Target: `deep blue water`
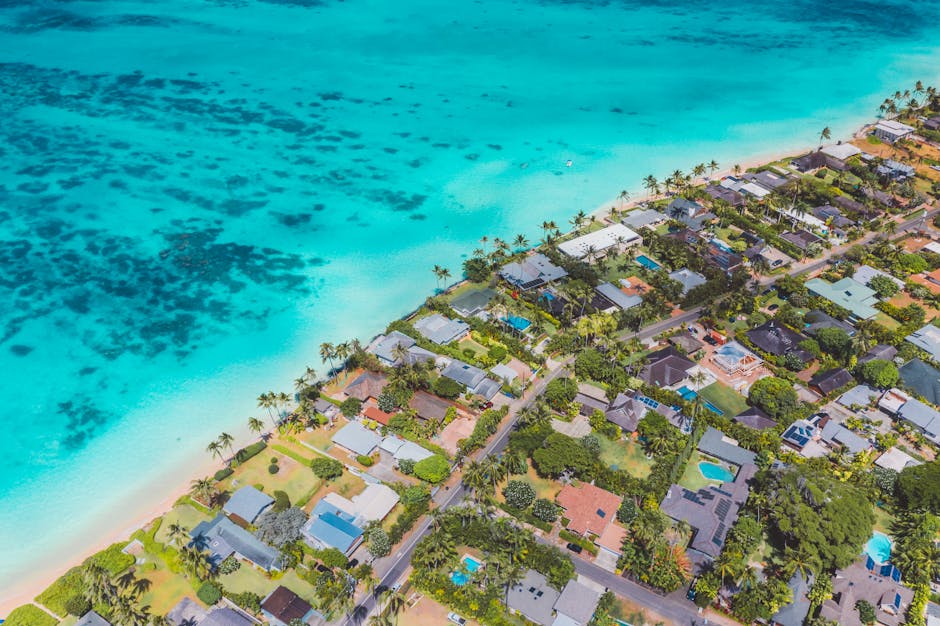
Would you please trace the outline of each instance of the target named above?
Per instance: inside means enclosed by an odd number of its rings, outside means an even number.
[[[45,561],[61,561],[81,550],[81,543],[130,521],[135,499],[163,497],[152,480],[181,481],[191,473],[191,458],[222,430],[239,432],[262,390],[290,390],[290,380],[307,365],[316,365],[319,342],[369,337],[434,289],[434,263],[459,271],[460,259],[485,235],[508,238],[521,231],[535,240],[542,219],[564,221],[579,209],[591,210],[626,188],[641,193],[640,179],[715,158],[725,166],[747,156],[812,145],[824,125],[843,137],[870,116],[888,91],[938,79],[938,2],[832,2],[640,2],[289,0],[128,1],[0,0],[0,389],[0,459],[0,598]]]

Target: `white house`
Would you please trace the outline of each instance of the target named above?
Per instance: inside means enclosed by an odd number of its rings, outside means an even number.
[[[592,253],[596,255],[604,256],[611,251],[622,252],[628,247],[641,243],[642,239],[637,233],[622,224],[617,223],[559,244],[558,250],[575,259],[581,259]]]
[[[873,135],[882,140],[892,144],[899,140],[909,136],[916,130],[912,127],[894,120],[881,120],[875,126],[873,130]]]
[[[844,161],[853,156],[860,154],[862,151],[851,143],[841,143],[839,144],[827,146],[822,148],[823,153],[838,159]]]

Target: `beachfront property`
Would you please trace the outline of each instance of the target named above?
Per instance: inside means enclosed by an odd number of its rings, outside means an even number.
[[[910,126],[894,120],[885,120],[878,121],[872,130],[872,134],[879,139],[891,144],[908,137],[914,133],[916,129]]]
[[[306,543],[315,549],[320,550],[334,548],[347,556],[351,555],[362,542],[364,535],[364,530],[355,524],[356,516],[347,512],[332,504],[324,498],[319,501],[312,511],[310,517],[301,530],[302,536]]]
[[[643,239],[637,233],[620,223],[617,223],[558,244],[556,249],[572,258],[594,260],[610,254],[620,254],[630,246],[639,245]]]
[[[762,200],[771,193],[771,190],[767,189],[760,185],[734,176],[728,176],[721,180],[720,185],[733,191],[750,196],[758,200]]]
[[[721,552],[728,532],[737,519],[740,508],[745,502],[749,494],[748,482],[757,473],[757,467],[752,464],[744,464],[738,471],[733,481],[723,483],[719,486],[712,485],[693,491],[677,484],[672,485],[660,504],[660,509],[664,514],[677,521],[685,521],[693,530],[693,534],[688,549],[704,556],[707,560],[717,558]]]
[[[705,284],[708,280],[702,274],[692,271],[687,268],[683,268],[669,273],[669,278],[681,284],[682,288],[681,292],[683,296],[687,295],[694,288]]]
[[[703,192],[714,200],[725,202],[733,208],[738,208],[742,207],[746,204],[746,200],[743,195],[733,190],[723,186],[712,183],[708,185]]]
[[[208,561],[213,568],[217,568],[225,559],[231,556],[250,563],[266,571],[277,570],[280,557],[278,550],[262,542],[252,534],[236,524],[220,512],[213,520],[200,522],[190,533],[191,541],[190,545],[208,552]]]
[[[940,328],[929,323],[918,330],[905,337],[907,341],[927,352],[934,361],[940,361]]]
[[[469,334],[470,328],[468,324],[461,320],[452,320],[438,313],[433,313],[412,323],[416,331],[431,342],[440,345],[445,345],[462,339]]]
[[[767,169],[752,173],[746,173],[742,174],[741,178],[758,185],[763,188],[772,191],[778,190],[793,180],[785,172],[779,171],[780,172]]]
[[[693,232],[698,232],[702,230],[718,216],[708,211],[704,206],[697,202],[680,196],[673,199],[665,210],[665,215],[672,219],[682,223],[688,229]]]
[[[383,365],[390,367],[400,365],[403,361],[408,364],[413,365],[420,362],[434,361],[437,355],[417,345],[415,339],[398,331],[393,331],[385,335],[379,335],[365,350],[375,355]]]
[[[234,492],[223,506],[223,511],[234,521],[243,526],[252,525],[258,517],[274,503],[274,498],[252,486],[244,486]]]
[[[331,439],[332,443],[342,448],[354,456],[368,456],[372,454],[382,441],[382,437],[376,432],[368,428],[361,423],[353,420],[337,431]]]
[[[854,156],[861,154],[862,150],[850,143],[841,143],[825,146],[819,151],[840,160],[844,162]]]
[[[628,212],[621,221],[622,224],[634,231],[638,231],[642,228],[653,228],[667,221],[667,216],[663,213],[654,209],[639,209]]]
[[[166,615],[167,622],[172,626],[254,626],[258,622],[240,609],[230,606],[216,607],[207,611],[189,596],[182,598]],[[90,623],[85,626],[102,626],[97,623]],[[76,625],[82,624],[81,619]]]
[[[272,626],[289,626],[300,622],[309,626],[320,626],[327,623],[325,617],[314,609],[310,604],[301,598],[293,591],[283,586],[278,586],[260,602],[262,614]]]
[[[824,168],[836,171],[848,171],[848,166],[842,159],[827,153],[822,150],[818,150],[802,156],[791,161],[791,166],[800,173],[814,173],[819,170]]]
[[[757,349],[774,356],[783,357],[789,354],[793,354],[803,362],[807,363],[813,360],[813,354],[799,347],[799,343],[806,338],[774,320],[771,320],[761,325],[744,333]]]
[[[642,297],[635,295],[628,295],[623,290],[609,282],[603,282],[595,287],[595,291],[610,305],[600,309],[603,312],[612,313],[621,310],[626,310],[635,306],[642,304]]]
[[[518,261],[513,261],[502,266],[499,273],[506,282],[523,291],[542,287],[556,280],[563,278],[568,275],[566,270],[553,264],[548,257],[541,253],[535,252]]]
[[[495,297],[496,292],[489,288],[468,290],[460,294],[451,300],[450,307],[458,314],[466,318],[478,316],[484,312],[491,301]]]
[[[487,377],[487,373],[483,370],[458,360],[454,359],[442,370],[441,375],[446,377],[464,386],[471,393],[481,396],[487,400],[491,400],[501,389],[501,384]]]
[[[855,605],[862,599],[870,603],[875,610],[876,623],[886,626],[900,626],[904,621],[905,612],[913,599],[914,592],[901,584],[899,575],[894,574],[897,570],[889,565],[883,575],[881,564],[875,564],[870,559],[857,561],[847,568],[836,571],[832,581],[832,596],[821,604],[819,616],[843,626],[864,626]]]
[[[381,394],[388,382],[386,375],[368,370],[363,372],[352,381],[345,387],[344,392],[347,397],[355,398],[363,402],[371,400],[375,401]]]

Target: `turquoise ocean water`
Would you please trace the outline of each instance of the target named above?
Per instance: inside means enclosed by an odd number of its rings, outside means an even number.
[[[458,273],[460,260],[483,236],[539,235],[538,223],[593,209],[626,188],[641,193],[640,179],[715,158],[726,167],[745,157],[812,145],[824,125],[843,137],[871,116],[887,92],[940,78],[940,3],[933,1],[652,2],[355,0],[61,1],[0,0],[0,426],[0,597],[46,564],[79,556],[84,544],[128,524],[140,499],[165,497],[154,481],[182,483],[193,471],[193,460],[221,430],[240,432],[262,390],[285,390],[305,365],[318,365],[319,342],[371,337],[389,320],[415,307],[436,285],[430,267],[439,263]]]

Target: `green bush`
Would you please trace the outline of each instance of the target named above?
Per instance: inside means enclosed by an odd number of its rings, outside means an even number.
[[[502,503],[498,506],[504,511],[520,521],[527,523],[538,528],[546,533],[550,533],[553,525],[537,517],[529,510],[522,510],[511,507],[504,503]]]
[[[508,481],[502,492],[507,504],[513,508],[521,510],[525,510],[536,499],[536,491],[528,482],[521,480],[513,479]]]
[[[281,490],[277,490],[273,492],[274,502],[272,508],[273,511],[278,512],[285,511],[291,507],[291,502],[287,493]]]
[[[318,457],[312,461],[311,466],[314,474],[318,477],[324,480],[330,480],[341,477],[343,470],[343,464],[334,459],[323,457]]]
[[[559,506],[543,497],[534,501],[532,509],[532,515],[546,523],[552,523],[557,520],[559,513]]]
[[[241,565],[240,561],[232,555],[221,562],[218,567],[218,573],[223,575],[233,573],[239,569]]]
[[[15,609],[9,614],[4,623],[5,626],[56,626],[57,622],[55,619],[35,605],[25,605]]]
[[[214,480],[217,482],[222,481],[230,476],[235,472],[231,468],[227,467],[217,471],[214,475]]]
[[[460,396],[464,392],[465,387],[459,383],[441,375],[432,385],[432,391],[437,395],[443,398],[450,399],[454,399]]]
[[[374,464],[374,460],[370,456],[364,455],[357,455],[357,460],[360,464],[366,467],[370,467]]]
[[[86,614],[92,607],[90,602],[82,595],[74,595],[66,600],[65,604],[66,612],[70,615],[80,617]]]
[[[414,467],[414,474],[419,478],[428,482],[435,484],[442,482],[450,475],[450,465],[447,459],[443,455],[435,454],[416,463]]]
[[[59,578],[35,598],[37,602],[45,606],[58,615],[64,615],[68,613],[66,605],[67,601],[73,596],[82,594],[83,586],[80,567],[74,567]]]
[[[250,591],[240,593],[226,595],[229,599],[241,608],[254,615],[258,614],[260,610],[261,597],[257,594]]]
[[[415,463],[414,459],[403,459],[405,458],[399,460],[398,467],[401,472],[406,475],[412,475],[414,471]]]
[[[211,582],[204,582],[197,591],[197,597],[205,604],[209,606],[215,605],[221,599],[222,594],[219,588]]]
[[[264,450],[268,445],[263,441],[258,441],[237,451],[234,458],[237,463],[241,464],[252,458]]]
[[[279,469],[278,465],[274,464],[272,464],[268,466],[268,470],[269,474],[273,475],[278,473]]]
[[[105,549],[93,555],[84,561],[83,565],[94,564],[101,566],[105,569],[113,576],[122,573],[134,564],[135,558],[131,555],[121,552],[128,542],[121,542],[112,545]]]
[[[361,401],[351,396],[341,403],[340,410],[345,417],[352,418],[359,414],[361,407]]]

